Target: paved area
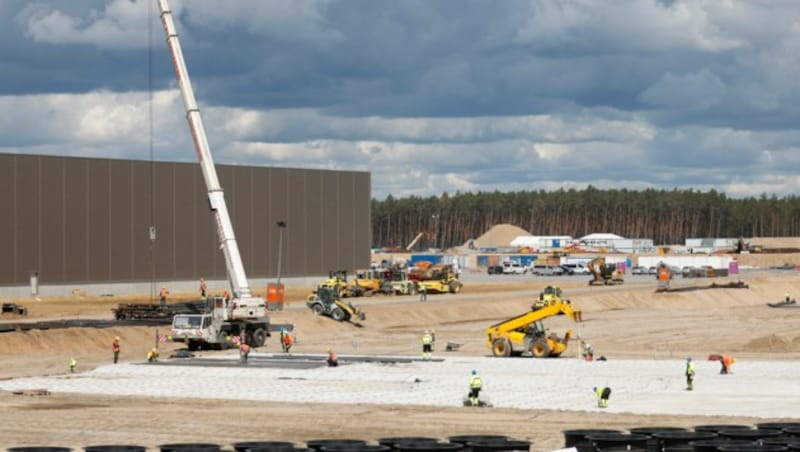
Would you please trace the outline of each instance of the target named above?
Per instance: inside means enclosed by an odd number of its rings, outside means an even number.
[[[322,366],[322,355],[294,355],[290,358],[278,355],[253,353],[249,365],[238,365],[238,354],[230,354],[193,362],[178,360],[157,365],[135,364],[106,365],[89,372],[70,375],[13,379],[0,382],[0,390],[46,388],[52,392],[92,394],[270,401],[293,403],[323,402],[327,403],[459,406],[467,391],[467,382],[471,369],[478,369],[485,382],[484,398],[498,407],[530,409],[597,411],[592,387],[601,385],[613,388],[609,412],[747,416],[770,418],[800,418],[800,363],[793,361],[749,361],[736,364],[733,375],[720,375],[718,362],[696,360],[697,379],[695,391],[686,391],[682,360],[615,360],[603,362],[586,362],[576,359],[553,359],[470,357],[447,358],[429,362],[401,356],[390,359],[366,355],[340,356],[343,365],[334,369]]]

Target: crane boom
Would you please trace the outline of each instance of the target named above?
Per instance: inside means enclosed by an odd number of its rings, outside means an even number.
[[[161,20],[166,36],[166,42],[171,54],[176,76],[184,103],[187,120],[208,192],[209,207],[214,214],[217,228],[217,237],[226,262],[227,276],[231,287],[233,298],[231,317],[259,317],[264,314],[258,309],[263,307],[263,300],[252,296],[227,208],[223,191],[220,185],[198,107],[196,102],[176,30],[171,11],[166,0],[158,0]]]

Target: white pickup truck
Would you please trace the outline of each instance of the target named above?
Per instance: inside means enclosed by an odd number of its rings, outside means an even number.
[[[503,263],[503,274],[526,274],[528,271],[528,267],[524,266],[517,262],[507,261]]]

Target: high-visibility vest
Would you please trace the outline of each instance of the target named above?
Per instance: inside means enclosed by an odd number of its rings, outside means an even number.
[[[695,373],[694,367],[693,363],[689,362],[686,366],[686,375],[689,376],[693,376]]]
[[[422,342],[424,345],[428,345],[432,343],[432,337],[431,335],[426,333],[422,337]]]
[[[477,375],[475,375],[471,377],[470,382],[470,388],[473,389],[481,389],[482,387],[482,382],[481,378]]]
[[[119,341],[116,341],[116,340],[112,342],[112,351],[115,352],[119,352],[120,350],[120,346]]]

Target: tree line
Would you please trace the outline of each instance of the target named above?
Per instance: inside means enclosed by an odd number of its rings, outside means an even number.
[[[656,190],[598,189],[591,186],[580,190],[457,193],[451,196],[445,193],[440,196],[396,198],[390,195],[383,201],[373,199],[371,203],[373,247],[405,247],[421,232],[426,234],[424,246],[445,248],[465,244],[469,239],[478,238],[496,224],[511,224],[522,228],[534,235],[568,235],[577,238],[595,232],[615,233],[627,238],[651,238],[655,244],[683,244],[686,238],[776,236],[800,236],[800,198],[794,195],[782,197],[764,195],[734,200],[715,190],[704,192],[690,189]]]

